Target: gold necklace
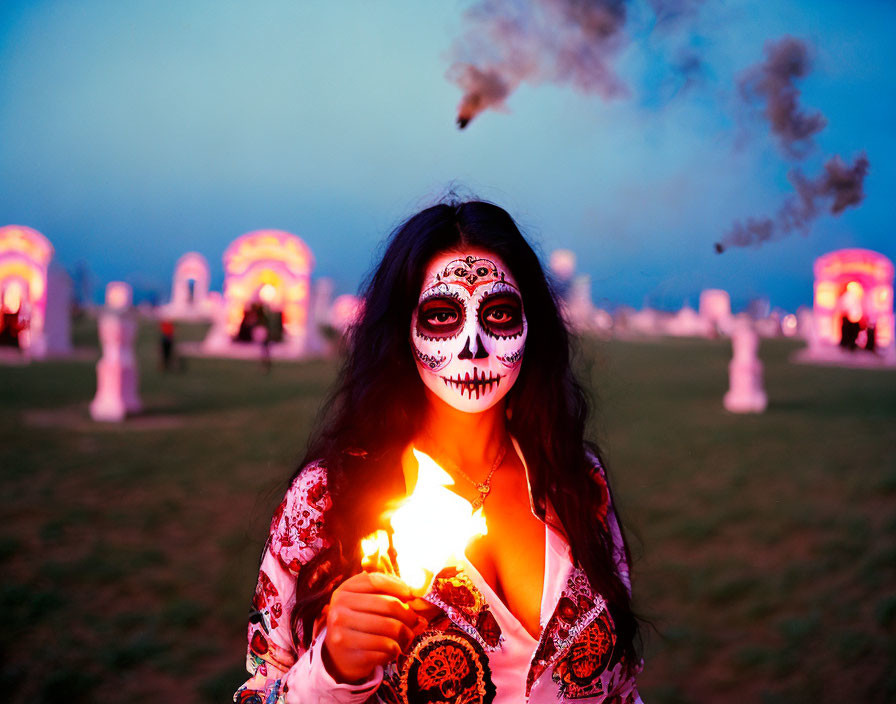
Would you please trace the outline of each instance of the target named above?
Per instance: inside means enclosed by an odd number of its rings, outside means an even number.
[[[462,470],[459,465],[451,461],[451,463],[458,474],[475,488],[479,492],[479,496],[473,499],[471,504],[474,511],[480,508],[491,491],[491,481],[495,473],[500,466],[506,454],[506,444],[502,443],[497,453],[491,468],[486,478],[483,482],[478,482],[473,479]]]

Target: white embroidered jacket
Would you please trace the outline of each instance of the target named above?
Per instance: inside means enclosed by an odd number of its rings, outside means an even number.
[[[489,657],[502,649],[505,641],[489,604],[468,574],[456,567],[448,567],[438,574],[424,598],[443,611],[397,660],[384,669],[378,667],[370,681],[359,685],[336,684],[324,668],[320,654],[325,628],[315,634],[308,648],[297,642],[290,629],[297,574],[329,543],[323,526],[324,514],[330,505],[325,467],[316,463],[302,469],[272,520],[270,534],[264,553],[250,617],[247,668],[251,677],[233,696],[237,704],[360,703],[425,704],[446,702],[468,704],[501,704],[511,701],[495,689],[489,666]],[[612,620],[603,598],[593,592],[583,571],[569,564],[565,584],[558,592],[550,618],[544,623],[525,679],[526,700],[533,704],[571,700],[610,704],[641,704],[634,679],[642,665],[613,658],[616,637]],[[624,548],[602,468],[595,460],[592,476],[602,488],[605,499],[595,520],[603,520],[614,539],[617,569],[623,582],[630,587]]]

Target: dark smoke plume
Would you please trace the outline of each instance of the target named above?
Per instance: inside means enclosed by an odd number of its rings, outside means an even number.
[[[467,13],[468,31],[455,47],[454,54],[458,57],[446,75],[465,92],[458,109],[457,123],[462,128],[485,109],[502,107],[505,100],[523,81],[567,83],[584,92],[611,98],[626,94],[627,90],[610,65],[610,60],[627,41],[623,30],[627,16],[625,0],[480,0]]]
[[[850,167],[836,155],[825,163],[823,173],[815,179],[809,179],[797,170],[788,175],[796,191],[787,199],[774,217],[749,218],[744,222],[737,222],[723,239],[715,244],[716,253],[721,253],[732,247],[757,246],[765,242],[780,239],[795,231],[806,234],[812,221],[825,210],[836,216],[851,206],[858,206],[864,198],[863,183],[869,167],[867,156],[862,152]]]
[[[775,42],[768,42],[765,48],[766,58],[764,62],[748,70],[740,81],[741,95],[748,101],[764,104],[764,113],[786,154],[798,158],[805,156],[812,146],[812,136],[823,129],[827,122],[820,112],[806,113],[799,106],[799,91],[795,85],[795,80],[806,76],[810,69],[809,53],[805,44],[794,37],[785,37]]]

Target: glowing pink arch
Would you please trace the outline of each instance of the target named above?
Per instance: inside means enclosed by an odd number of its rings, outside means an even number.
[[[224,292],[228,333],[232,336],[236,334],[246,306],[260,299],[263,288],[270,293],[272,306],[282,311],[284,331],[291,337],[303,337],[307,330],[310,293],[310,278],[314,263],[312,252],[298,236],[279,230],[257,230],[243,235],[232,242],[223,255],[225,273]]]
[[[32,228],[18,225],[9,225],[0,228],[0,301],[3,300],[7,287],[14,286],[20,289],[24,296],[23,302],[30,308],[28,340],[42,339],[46,316],[48,267],[54,252],[54,248],[46,237]]]
[[[874,251],[862,249],[845,249],[831,252],[818,258],[815,263],[814,311],[819,338],[835,345],[840,341],[840,318],[842,314],[840,304],[848,285],[854,282],[859,285],[862,295],[862,312],[869,323],[875,326],[877,346],[884,348],[893,342],[894,330],[893,297],[894,265],[887,257]]]

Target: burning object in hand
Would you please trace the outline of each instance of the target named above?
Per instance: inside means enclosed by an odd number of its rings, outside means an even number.
[[[423,593],[434,575],[451,562],[461,558],[468,543],[475,538],[487,534],[487,527],[481,508],[474,512],[471,503],[448,488],[454,484],[454,480],[428,454],[412,449],[419,466],[416,485],[413,491],[389,517],[392,533],[390,546],[388,533],[379,530],[362,540],[363,564],[368,568],[383,568],[388,571],[391,560],[384,557],[393,553],[398,576],[416,592]]]

